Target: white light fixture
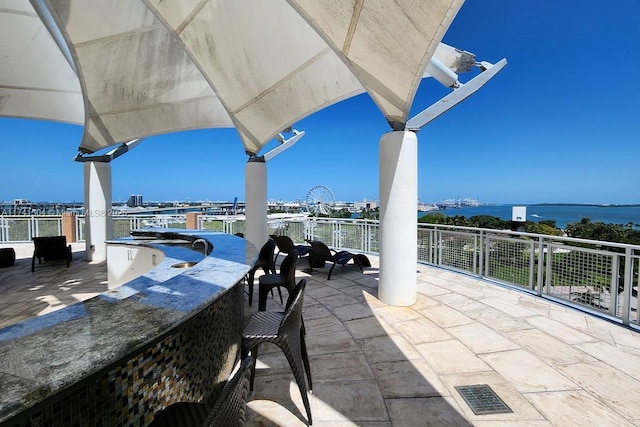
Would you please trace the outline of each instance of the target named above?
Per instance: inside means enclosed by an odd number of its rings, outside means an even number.
[[[268,161],[284,151],[292,147],[296,143],[305,135],[305,131],[298,131],[291,128],[286,129],[282,132],[292,132],[293,136],[288,139],[285,139],[283,133],[279,133],[276,139],[281,142],[278,146],[274,148],[262,156],[264,159],[264,161]]]
[[[417,131],[459,103],[473,94],[500,71],[507,63],[507,59],[503,59],[494,64],[484,61],[473,64],[483,71],[468,82],[464,84],[457,82],[459,86],[447,86],[453,87],[453,91],[406,122],[405,130]],[[446,82],[451,80],[442,79]]]
[[[446,66],[439,60],[434,56],[432,56],[427,66],[426,71],[429,75],[436,79],[439,82],[446,87],[455,88],[459,87],[458,76],[456,73]]]
[[[108,163],[136,147],[140,143],[142,142],[144,138],[138,138],[119,145],[106,153],[102,155],[83,155],[82,153],[78,153],[74,160],[80,162],[101,162]]]

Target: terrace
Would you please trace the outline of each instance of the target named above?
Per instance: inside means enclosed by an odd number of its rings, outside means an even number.
[[[516,423],[531,425],[637,425],[640,414],[635,398],[640,382],[640,335],[631,329],[570,307],[474,277],[418,263],[418,301],[412,307],[390,307],[377,300],[378,258],[371,255],[372,265],[363,274],[353,267],[338,268],[330,282],[326,280],[326,270],[319,269],[309,276],[304,259],[298,266],[297,279],[307,277],[304,313],[314,386],[311,402],[315,426],[352,425],[399,426],[430,425],[512,425]],[[30,271],[31,244],[14,244],[17,254],[16,266],[0,271],[2,326],[31,315],[40,315],[95,295],[106,288],[106,264],[83,262],[83,244],[74,244],[74,260],[70,269],[60,265]],[[255,388],[248,404],[249,425],[305,425],[304,409],[294,380],[280,351],[265,346],[259,359]],[[476,415],[454,387],[487,384],[513,412]],[[279,309],[279,301],[270,299],[268,309]],[[246,305],[245,314],[252,310]]]
[[[473,385],[478,371],[514,411],[494,417],[524,416],[527,421],[560,424],[579,421],[621,424],[634,418],[624,397],[609,396],[602,383],[627,383],[611,376],[636,380],[631,356],[607,348],[604,357],[590,347],[596,335],[637,354],[633,341],[638,324],[637,280],[638,248],[627,248],[624,254],[595,250],[579,253],[577,258],[554,257],[564,249],[554,242],[525,242],[513,237],[469,236],[464,232],[436,230],[418,238],[418,251],[432,266],[416,265],[415,217],[417,194],[417,130],[473,94],[505,66],[507,61],[483,62],[468,52],[440,43],[463,1],[443,1],[421,8],[418,1],[386,7],[362,1],[353,8],[295,2],[197,2],[187,5],[157,1],[133,2],[33,2],[8,2],[0,14],[7,42],[2,44],[4,101],[0,115],[61,121],[85,126],[76,161],[83,162],[86,222],[77,228],[87,246],[86,259],[106,260],[106,241],[111,240],[111,161],[137,146],[145,136],[188,129],[236,127],[248,160],[245,171],[247,215],[246,239],[260,246],[266,238],[266,164],[306,135],[296,122],[316,111],[353,95],[367,92],[391,127],[380,136],[380,204],[385,238],[362,233],[363,252],[379,254],[383,270],[371,269],[364,275],[346,272],[334,282],[321,284],[322,275],[311,275],[305,314],[316,379],[314,410],[317,424],[402,424],[395,415],[420,417],[407,423],[463,424],[475,421],[454,391],[455,385]],[[29,315],[29,309],[42,314],[98,294],[104,281],[104,265],[87,263],[65,271],[58,268],[32,274],[21,272],[26,255],[1,278],[7,285],[4,325]],[[279,403],[282,396],[294,422],[301,421],[295,395],[287,392],[289,382],[277,383],[279,361],[264,354],[259,374],[265,397]],[[410,118],[420,80],[429,75],[452,92]],[[251,420],[267,415],[257,390],[250,404]],[[415,298],[418,285],[418,301],[409,308],[390,307],[377,300],[378,293],[387,303],[401,306]],[[499,287],[479,279],[487,278],[516,283],[513,288]],[[18,350],[5,359],[5,373],[11,378],[10,362],[21,358]],[[457,76],[473,69],[479,74],[461,83]],[[332,368],[351,365],[361,367],[350,374]],[[12,228],[0,221],[0,242]],[[458,275],[433,268],[439,264],[457,269]],[[558,401],[562,416],[553,418],[549,413]],[[268,417],[278,424],[288,424],[286,415]],[[606,371],[599,359],[614,364],[617,371]],[[595,274],[587,281],[581,279],[593,266]],[[578,314],[569,305],[599,315]],[[557,322],[554,307],[567,316]],[[562,349],[556,355],[547,337]],[[592,368],[572,370],[575,362]],[[79,276],[95,268],[96,277]],[[350,363],[334,363],[340,355]],[[351,247],[332,240],[331,246]],[[426,336],[416,336],[416,330],[427,331]],[[606,406],[594,397],[616,405]],[[458,274],[470,270],[474,277]]]

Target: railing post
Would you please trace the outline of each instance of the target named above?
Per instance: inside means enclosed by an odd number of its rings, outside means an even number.
[[[479,241],[481,245],[481,236],[477,234],[474,234],[474,241],[473,256],[473,260],[472,269],[474,274],[482,276],[479,274],[478,267],[478,247]]]
[[[370,240],[369,236],[371,232],[371,221],[367,220],[366,220],[364,224],[363,239],[364,239],[363,244],[363,251],[370,252]]]
[[[304,222],[304,239],[305,241],[310,240],[312,240],[312,220],[310,219]]]
[[[529,276],[528,280],[529,284],[529,289],[533,291],[534,287],[535,271],[535,243],[536,242],[532,241],[530,242],[530,246],[529,253],[530,251],[529,270]]]
[[[37,220],[32,216],[31,216],[28,221],[29,225],[29,234],[28,238],[30,242],[34,237],[38,237],[39,235],[39,225]]]
[[[541,296],[542,294],[544,274],[544,267],[545,263],[544,262],[545,258],[544,249],[544,239],[541,235],[538,238],[538,250],[537,254],[538,260],[538,265],[537,269],[538,275],[536,283],[537,289],[537,295]]]
[[[609,315],[615,315],[616,308],[618,303],[619,269],[620,263],[620,255],[613,255],[612,258],[611,272],[610,285],[610,291],[611,299],[609,309]],[[632,259],[628,259],[629,260],[632,264]],[[626,289],[626,281],[624,286]],[[632,287],[632,283],[628,283]]]
[[[482,230],[480,230],[480,237],[479,248],[480,252],[479,257],[479,276],[482,277],[484,276],[484,271],[485,257],[487,253],[485,250],[485,246],[486,236],[485,232]]]
[[[490,244],[490,239],[486,234],[484,237],[484,256],[483,263],[484,265],[482,275],[481,277],[484,277],[490,274],[489,269],[489,263],[491,255]]]
[[[75,227],[76,231],[76,242],[82,242],[83,240],[81,231],[82,229],[83,218],[79,215],[76,215],[76,223]]]
[[[4,243],[4,242],[8,241],[7,230],[8,226],[7,221],[4,217],[0,216],[0,242]]]
[[[553,248],[551,244],[546,244],[546,253],[544,254],[545,264],[545,278],[544,283],[539,295],[542,295],[543,288],[546,288],[547,295],[550,293],[550,289],[552,285],[552,274],[553,252]],[[571,293],[571,288],[569,292]],[[569,297],[570,300],[570,294]]]
[[[436,253],[437,265],[441,266],[442,264],[442,232],[440,229],[436,229],[436,241],[435,239],[436,245]]]
[[[429,260],[433,265],[437,265],[437,236],[436,232],[437,230],[435,226],[433,226],[430,230],[430,240],[429,245],[430,243],[429,252]]]
[[[631,300],[633,284],[632,271],[633,264],[632,259],[632,248],[626,248],[625,253],[625,266],[624,271],[623,294],[623,305],[622,320],[623,324],[628,326],[630,321]]]

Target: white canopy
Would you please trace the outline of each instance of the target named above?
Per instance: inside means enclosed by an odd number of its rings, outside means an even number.
[[[155,134],[195,128],[236,127],[247,153],[255,154],[278,133],[317,110],[366,90],[390,123],[397,128],[406,122],[417,87],[433,55],[453,71],[461,71],[460,52],[439,43],[464,0],[401,0],[393,2],[382,0],[90,0],[0,0],[0,115],[64,121],[86,125],[79,151],[90,153],[112,145]]]

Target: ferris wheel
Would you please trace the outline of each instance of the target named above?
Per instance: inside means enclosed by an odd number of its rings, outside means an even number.
[[[316,215],[320,214],[327,215],[332,211],[335,204],[335,196],[333,192],[329,187],[323,185],[313,186],[308,193],[306,199],[306,204],[308,211]]]

